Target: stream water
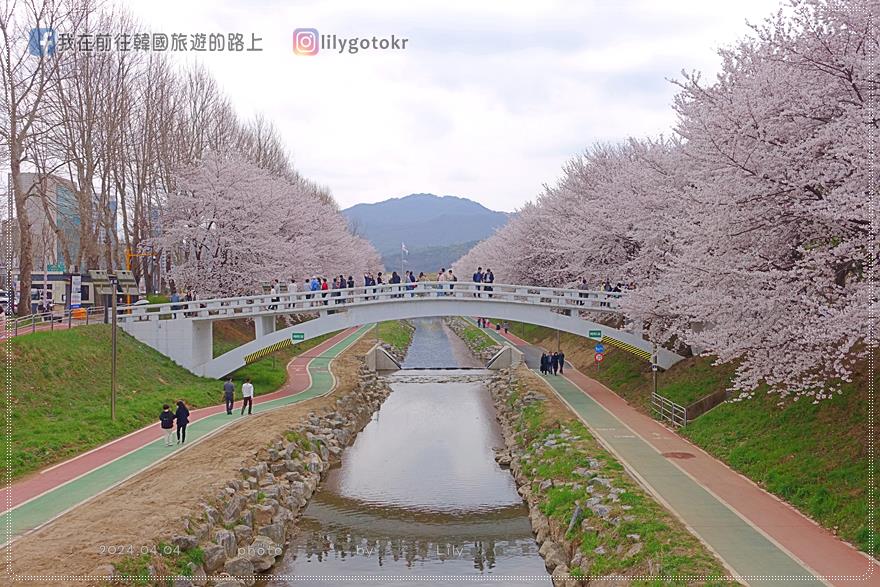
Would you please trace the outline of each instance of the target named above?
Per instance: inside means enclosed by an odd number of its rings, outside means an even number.
[[[527,509],[518,494],[512,476],[495,463],[492,448],[503,446],[486,385],[488,374],[440,319],[417,320],[413,341],[402,370],[388,377],[393,392],[343,456],[341,467],[332,470],[303,513],[298,532],[286,554],[273,571],[276,578],[268,584],[276,586],[302,582],[332,585],[353,581],[372,585],[457,584],[551,585],[531,532]]]

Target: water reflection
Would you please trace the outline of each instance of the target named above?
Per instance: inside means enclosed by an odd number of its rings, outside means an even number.
[[[389,378],[393,392],[344,456],[342,466],[330,472],[320,491],[314,496],[299,522],[299,531],[284,559],[275,570],[276,578],[270,585],[284,585],[305,580],[328,585],[339,584],[339,576],[355,576],[371,584],[439,584],[466,583],[550,584],[529,525],[526,508],[518,496],[512,477],[495,464],[491,448],[502,444],[484,381],[485,371],[402,371]],[[451,362],[438,365],[445,367],[460,365],[460,350],[454,348],[459,341],[438,321],[419,321],[406,367],[438,366],[428,361],[428,356]]]

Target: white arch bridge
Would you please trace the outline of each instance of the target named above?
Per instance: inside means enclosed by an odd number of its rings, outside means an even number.
[[[421,282],[414,284],[384,285],[317,292],[298,292],[120,307],[117,318],[125,331],[197,375],[219,378],[271,352],[304,340],[351,327],[384,321],[440,316],[484,316],[507,321],[521,321],[564,331],[623,348],[651,361],[653,344],[644,339],[640,328],[616,329],[594,321],[602,314],[620,314],[618,302],[622,294],[597,291],[494,284],[490,292],[481,284],[466,282]],[[214,321],[251,318],[255,321],[255,339],[217,357],[213,357],[212,325]],[[683,357],[657,346],[656,363],[665,370]],[[296,314],[317,316],[281,330],[276,327],[277,317]]]

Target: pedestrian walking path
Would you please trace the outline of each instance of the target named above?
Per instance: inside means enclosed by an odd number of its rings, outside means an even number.
[[[650,417],[638,411],[605,386],[567,365],[564,376],[544,376],[545,380],[585,423],[595,435],[657,499],[672,511],[715,552],[735,574],[751,585],[779,583],[846,585],[860,584],[880,585],[880,565],[732,469]],[[530,367],[534,369],[541,350],[512,334],[484,329],[496,341],[515,346],[524,352]]]
[[[7,487],[0,494],[4,509],[0,521],[5,543],[37,528],[143,470],[170,456],[179,449],[165,446],[162,432],[156,423],[59,464],[48,468]],[[288,363],[288,381],[279,391],[255,397],[253,411],[258,413],[320,396],[332,391],[336,381],[329,368],[331,361],[371,329],[371,324],[343,331]],[[224,404],[192,410],[187,431],[188,446],[247,416],[240,416],[240,400],[232,416],[226,414]],[[222,387],[218,381],[218,398]]]

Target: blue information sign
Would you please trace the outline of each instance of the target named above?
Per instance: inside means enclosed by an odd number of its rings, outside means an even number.
[[[595,352],[598,353],[603,353],[605,352],[605,348],[603,344],[599,343],[595,345]]]

